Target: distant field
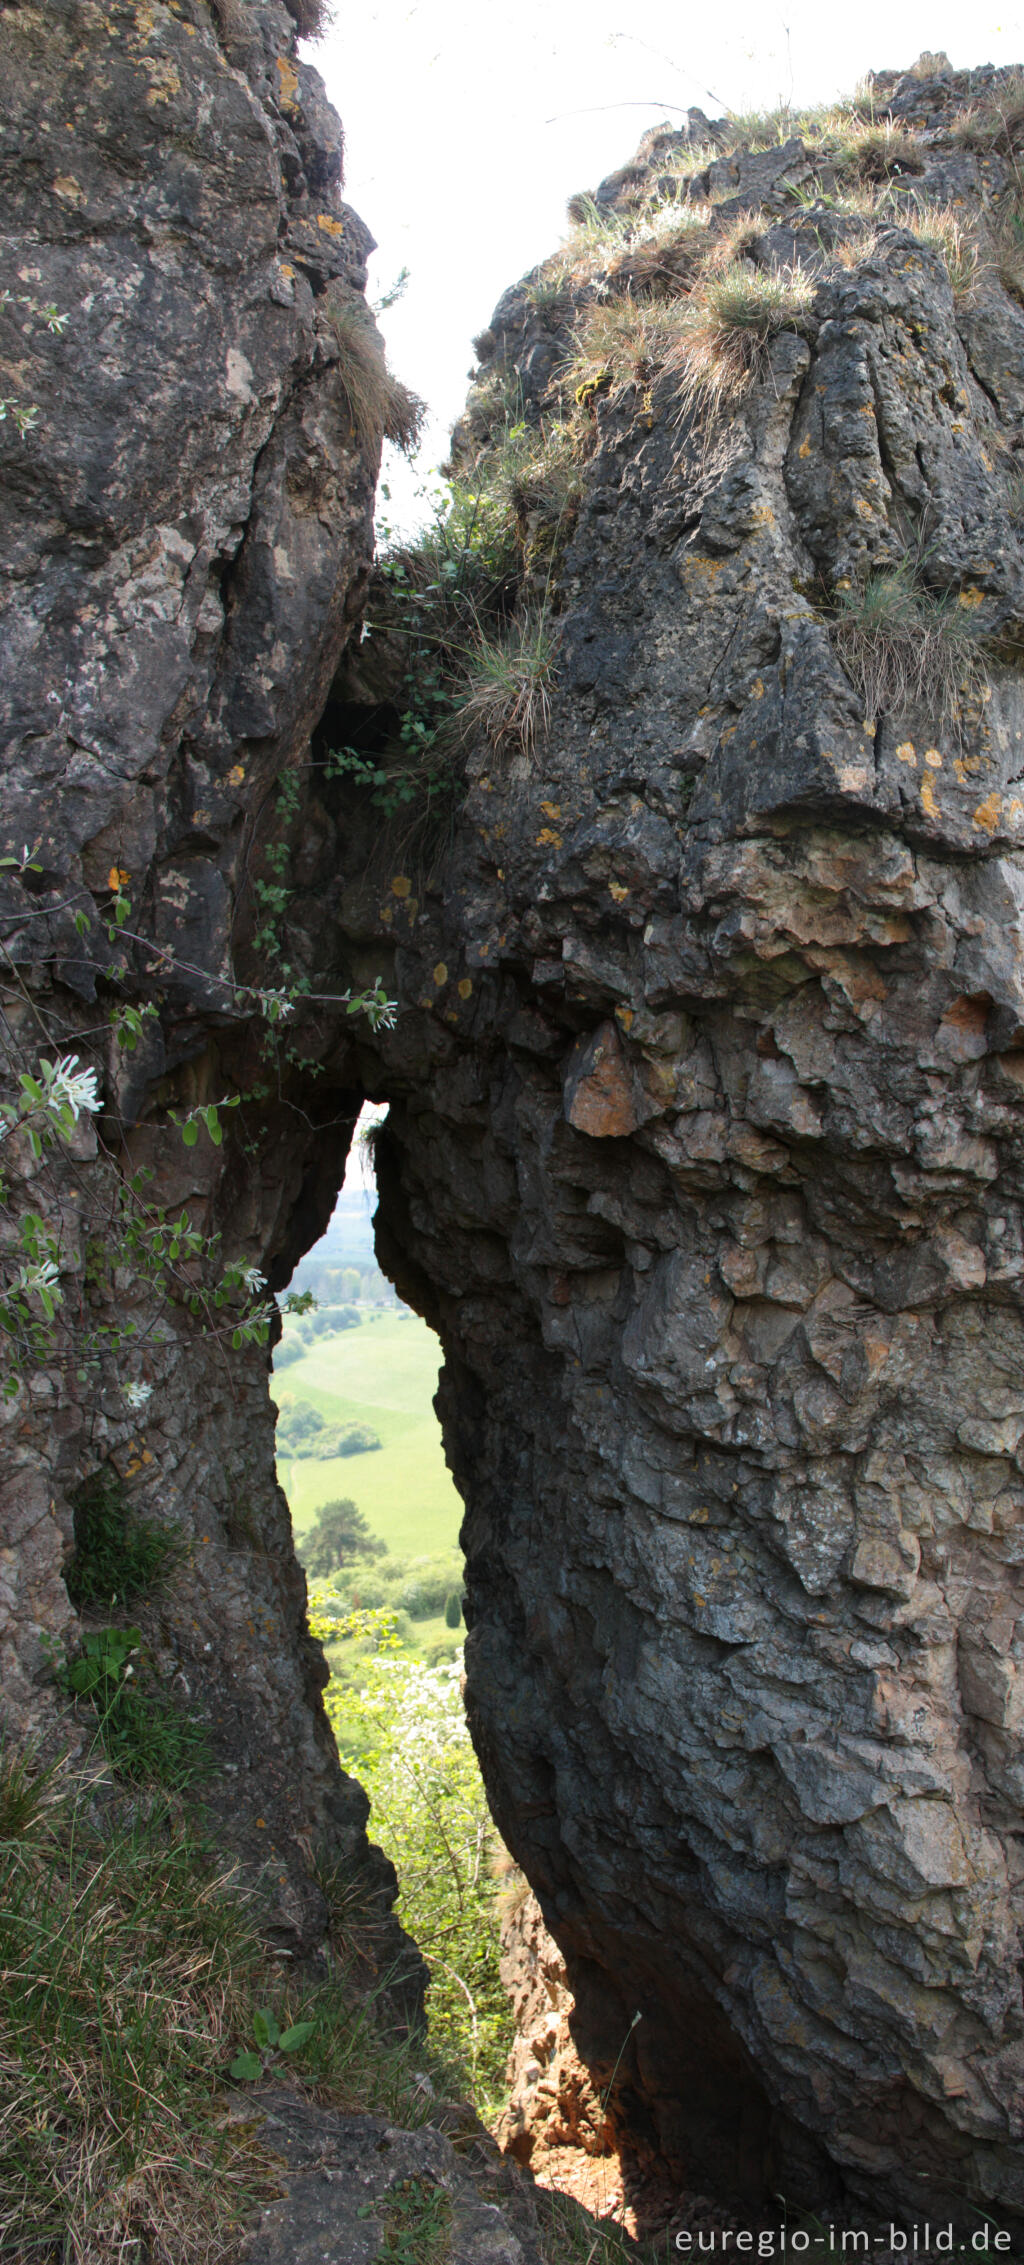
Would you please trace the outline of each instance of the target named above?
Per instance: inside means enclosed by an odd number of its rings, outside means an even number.
[[[411,1557],[455,1548],[463,1509],[444,1460],[439,1427],[431,1405],[441,1356],[437,1338],[417,1316],[390,1312],[316,1343],[302,1359],[283,1368],[272,1386],[278,1400],[287,1392],[316,1406],[327,1420],[368,1422],[383,1440],[381,1450],[323,1461],[280,1458],[277,1471],[288,1498],[297,1537],[304,1537],[323,1502],[341,1496],[353,1499],[392,1554]]]

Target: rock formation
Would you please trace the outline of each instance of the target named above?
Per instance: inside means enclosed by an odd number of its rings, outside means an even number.
[[[41,875],[9,878],[7,1013],[26,1047],[42,1014],[50,1041],[106,1067],[104,1139],[280,1285],[327,1215],[361,1096],[392,1103],[379,1155],[381,1257],[442,1337],[445,1444],[466,1503],[468,1706],[495,1813],[568,1963],[578,2046],[603,2082],[622,2050],[615,2109],[693,2187],[916,2214],[1023,2214],[1020,1844],[1024,973],[1020,958],[1023,559],[1014,450],[1024,394],[1024,325],[1003,225],[1017,211],[1016,96],[991,74],[877,80],[874,154],[830,157],[803,139],[706,151],[683,177],[687,136],[660,131],[594,205],[627,221],[660,181],[756,275],[802,269],[801,312],[762,338],[733,397],[680,396],[678,365],[652,351],[581,378],[575,410],[591,422],[574,533],[546,551],[522,498],[534,600],[547,589],[558,649],[551,726],[530,752],[476,742],[450,850],[431,880],[395,858],[362,789],[314,768],[309,750],[367,570],[373,457],[354,445],[328,294],[360,289],[366,235],[337,202],[337,133],[272,4],[225,56],[202,5],[60,5],[7,11],[5,82],[22,134],[4,180],[25,245],[19,279],[69,323],[4,352],[42,410],[37,430],[7,440],[9,844],[37,846]],[[281,1495],[262,1357],[211,1358],[178,1306],[146,1361],[153,1399],[133,1422],[108,1373],[100,1391],[49,1372],[12,1404],[3,1606],[5,1703],[23,1721],[50,1704],[39,1634],[71,1625],[61,1579],[74,1485],[107,1462],[193,1546],[149,1633],[163,1667],[206,1712],[226,1764],[217,1795],[237,1846],[275,1842],[281,1933],[314,1940],[318,1903],[303,1854],[318,1836],[357,1852],[363,1811],[332,1765]],[[555,398],[582,292],[539,275],[500,302],[458,450],[485,452],[504,371],[534,424]],[[321,1004],[268,1069],[265,1025],[231,984],[273,981],[257,929],[287,848],[283,957],[316,998],[382,978],[402,1010],[389,1033]],[[871,665],[842,594],[902,572],[914,620],[957,665],[868,700]],[[65,1312],[109,1199],[85,1133],[65,1193]],[[920,206],[988,216],[1002,249],[963,267],[915,222]],[[221,1148],[179,1148],[167,1112],[243,1092]],[[335,682],[325,732],[380,704],[366,647]],[[157,1005],[132,1055],[95,1035],[125,995]],[[835,203],[850,162],[894,190],[870,221]],[[125,889],[136,908],[112,947],[99,917]],[[98,908],[84,939],[63,906],[85,888]],[[581,296],[630,297],[606,261]]]

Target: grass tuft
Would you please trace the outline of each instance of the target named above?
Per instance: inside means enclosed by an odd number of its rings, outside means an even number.
[[[865,185],[881,185],[892,179],[920,175],[925,171],[925,161],[915,137],[904,127],[890,119],[866,126],[845,127],[836,136],[835,161],[839,170]]]
[[[458,725],[463,738],[482,731],[497,753],[511,747],[530,755],[538,735],[545,733],[550,720],[550,685],[554,667],[554,642],[550,626],[543,613],[513,621],[501,636],[480,634],[467,660],[467,690],[458,710]]]
[[[252,2142],[228,2127],[222,2094],[223,2069],[234,2033],[245,2034],[250,1983],[260,1956],[254,1932],[205,1849],[162,1805],[118,1823],[67,1770],[52,1770],[33,1782],[30,1764],[0,1753],[0,1969],[0,2254],[19,2265],[143,2255],[155,2265],[209,2265],[226,2256],[243,2212],[271,2182]]]
[[[665,360],[679,387],[683,408],[713,413],[735,401],[767,369],[769,343],[783,330],[802,328],[814,299],[814,280],[800,267],[754,269],[746,261],[731,261],[718,272],[709,272],[695,291],[682,315],[676,340]]]
[[[278,2189],[274,2169],[227,2079],[231,2061],[261,2037],[258,2009],[270,2009],[280,2030],[310,2022],[312,2033],[288,2062],[288,2076],[346,2112],[381,2114],[409,2129],[427,2122],[446,2085],[464,2088],[465,2072],[446,2067],[402,2017],[409,1977],[381,1972],[382,1949],[392,1938],[385,1901],[327,1862],[319,1874],[332,1913],[322,1979],[310,1985],[283,1973],[260,1940],[257,1908],[208,1842],[163,1797],[125,1802],[63,1760],[48,1768],[0,1746],[0,2255],[7,2265],[129,2265],[230,2265],[247,2219]]]
[[[982,154],[996,152],[1014,157],[1024,146],[1024,71],[1011,68],[999,83],[951,122],[948,129],[952,138],[964,147]]]
[[[133,1512],[123,1482],[112,1465],[105,1465],[84,1482],[72,1497],[75,1550],[64,1575],[69,1597],[79,1610],[97,1607],[104,1610],[153,1592],[183,1555],[183,1540],[178,1526],[162,1526]]]
[[[936,595],[919,586],[912,562],[870,574],[860,589],[840,593],[833,626],[841,662],[860,693],[866,719],[873,720],[888,712],[899,714],[920,701],[945,725],[955,722],[962,700],[978,683],[980,655],[979,640],[973,624],[953,598]]]
[[[922,244],[938,252],[944,263],[955,301],[968,306],[975,298],[990,262],[983,254],[977,236],[961,211],[951,205],[921,205],[913,213],[900,212],[899,220]]]
[[[385,437],[406,454],[411,453],[419,439],[425,413],[425,404],[388,370],[384,345],[371,313],[360,296],[342,297],[332,289],[321,302],[339,348],[338,370],[355,436],[361,448],[374,451]]]

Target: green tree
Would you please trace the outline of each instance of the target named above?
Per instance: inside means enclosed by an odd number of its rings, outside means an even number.
[[[458,1592],[452,1591],[446,1599],[444,1615],[446,1628],[457,1629],[460,1625],[462,1617],[462,1601]]]
[[[313,1578],[326,1578],[359,1558],[377,1557],[386,1554],[386,1544],[371,1532],[364,1514],[350,1498],[339,1498],[322,1505],[304,1548],[303,1555],[306,1571]]]

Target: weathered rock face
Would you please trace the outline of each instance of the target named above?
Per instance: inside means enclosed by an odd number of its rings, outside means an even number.
[[[438,1003],[408,1046],[389,1124],[383,1243],[443,1333],[445,1434],[467,1505],[469,1707],[497,1817],[566,1956],[583,2054],[607,2073],[640,2010],[624,2062],[630,2111],[696,2185],[827,2194],[829,2161],[855,2196],[902,2208],[1023,2207],[1020,1971],[1022,1386],[1020,1108],[1021,547],[1010,482],[1024,368],[1024,318],[993,273],[959,306],[940,258],[894,220],[851,266],[821,261],[811,322],[775,341],[767,375],[731,417],[695,431],[658,375],[598,399],[595,446],[562,586],[559,686],[548,742],[531,762],[476,758],[442,934],[420,913],[398,958],[404,997]],[[869,718],[838,661],[820,591],[905,554],[916,533],[937,586],[987,631],[987,687],[954,729],[925,704]],[[759,258],[799,253],[788,190],[815,170],[801,144],[715,161],[691,193],[761,210]],[[949,138],[951,83],[882,87],[920,130],[918,195],[999,197],[1005,171]],[[491,335],[536,401],[558,359],[539,293],[517,292],[498,308]]]
[[[23,1137],[6,1142],[8,1247],[24,1206],[59,1215],[66,1318],[136,1324],[139,1339],[80,1378],[74,1347],[2,1409],[6,1433],[0,1560],[0,1647],[5,1708],[17,1724],[36,1719],[53,1690],[40,1641],[74,1629],[60,1572],[73,1538],[68,1491],[96,1469],[112,1465],[146,1514],[175,1522],[190,1554],[167,1598],[139,1616],[167,1684],[206,1715],[221,1763],[218,1791],[230,1840],[267,1865],[276,1923],[286,1940],[315,1938],[324,1904],[308,1873],[315,1845],[357,1854],[367,1805],[357,1787],[343,1788],[318,1700],[323,1662],[303,1631],[305,1592],[275,1474],[265,1360],[200,1343],[181,1303],[159,1322],[133,1265],[104,1281],[103,1251],[117,1241],[118,1185],[141,1166],[155,1173],[144,1200],[226,1233],[225,1255],[271,1263],[297,1205],[298,1237],[316,1233],[332,1193],[304,1172],[313,1110],[296,1115],[233,981],[240,969],[282,979],[249,949],[272,784],[308,760],[308,737],[356,611],[371,552],[375,458],[353,436],[324,295],[362,292],[369,233],[340,200],[341,132],[314,71],[295,61],[293,19],[277,4],[232,10],[229,52],[207,7],[58,2],[5,10],[0,45],[5,86],[3,392],[39,419],[26,434],[2,424],[4,849],[34,851],[28,886],[4,873],[3,1025],[13,1071],[73,1050],[106,1080],[105,1166],[83,1121],[72,1158],[35,1160]],[[160,1135],[166,1109],[260,1086],[245,1133],[220,1151]],[[108,1025],[123,1000],[148,998],[160,1010],[128,1053]],[[103,921],[120,888],[133,910],[114,944]],[[154,1389],[146,1412],[133,1415],[121,1387],[129,1379]]]
[[[582,506],[558,587],[560,665],[551,732],[532,760],[478,750],[444,883],[428,893],[365,861],[376,819],[303,766],[367,560],[371,467],[353,446],[317,301],[337,267],[358,287],[365,236],[335,202],[336,144],[273,6],[229,65],[202,8],[123,7],[113,59],[94,11],[68,5],[4,17],[25,138],[15,175],[33,291],[72,312],[60,338],[39,337],[41,437],[11,442],[10,841],[42,845],[35,904],[11,881],[9,947],[35,990],[7,1008],[25,1047],[44,1012],[52,1042],[97,1057],[96,961],[110,956],[56,908],[123,867],[137,903],[118,978],[160,1005],[136,1055],[108,1051],[106,1140],[155,1165],[159,1200],[188,1204],[279,1283],[326,1216],[360,1095],[390,1098],[378,1229],[384,1261],[443,1336],[445,1440],[467,1507],[469,1707],[497,1818],[567,1959],[582,2052],[606,2075],[624,2044],[618,2108],[694,2186],[821,2200],[842,2184],[880,2209],[1023,2211],[1019,1941],[1024,1217],[1019,1126],[1024,1034],[1020,640],[1024,569],[1010,470],[1024,387],[1024,316],[992,272],[957,306],[941,256],[892,220],[852,267],[813,254],[814,305],[730,417],[698,430],[664,378],[599,394]],[[238,1844],[277,1843],[281,1930],[317,1932],[301,1843],[358,1848],[362,1810],[331,1764],[257,1359],[220,1366],[173,1311],[141,1432],[115,1391],[49,1376],[12,1406],[4,1696],[23,1718],[46,1703],[39,1630],[65,1626],[66,1487],[109,1458],[194,1547],[148,1633],[206,1711],[229,1769],[218,1794]],[[986,631],[986,694],[943,725],[930,705],[869,719],[839,661],[821,596],[918,540],[932,578]],[[251,910],[281,774],[289,776],[287,961],[324,995],[382,972],[403,1007],[389,1035],[324,1006],[269,1076],[251,1009],[226,980],[264,975]],[[730,216],[757,209],[762,262],[805,252],[792,201],[816,168],[801,143],[717,160],[692,186]],[[949,139],[948,114],[965,81],[880,87],[919,128],[918,194],[999,202],[1008,168]],[[497,310],[494,353],[516,362],[532,415],[563,351],[544,309],[520,290]],[[161,1130],[167,1110],[259,1084],[220,1152],[183,1151]],[[83,1142],[66,1209],[95,1235],[106,1187]],[[672,140],[657,136],[617,194],[633,194]],[[63,1254],[68,1304],[84,1271],[69,1228]]]

